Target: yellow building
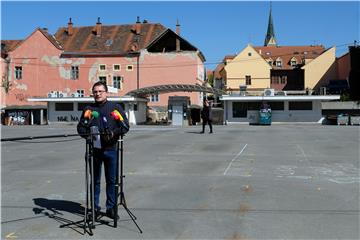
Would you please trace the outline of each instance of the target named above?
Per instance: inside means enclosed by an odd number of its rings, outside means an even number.
[[[266,89],[273,89],[272,93],[279,91],[319,91],[321,86],[325,85],[332,79],[336,79],[336,64],[335,47],[326,49],[321,45],[289,46],[278,46],[274,32],[272,17],[270,8],[269,22],[264,46],[253,46],[249,44],[238,54],[232,59],[227,60],[223,69],[225,78],[224,80],[225,88],[229,93],[236,92],[241,90],[245,91],[249,94],[261,94]]]

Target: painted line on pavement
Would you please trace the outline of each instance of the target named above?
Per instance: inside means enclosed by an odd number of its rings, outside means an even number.
[[[230,168],[233,162],[240,156],[247,146],[247,144],[245,144],[245,145],[242,149],[231,161],[228,166],[225,170],[223,175],[225,176]]]

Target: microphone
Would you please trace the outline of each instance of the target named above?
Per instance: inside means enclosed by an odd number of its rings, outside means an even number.
[[[115,110],[111,112],[111,116],[116,120],[120,121],[123,126],[127,129],[128,129],[128,125],[127,127],[125,123],[124,124],[124,119],[120,112],[117,110]]]
[[[89,109],[85,111],[84,116],[85,120],[85,124],[90,124],[91,121],[95,118],[95,119],[99,117],[99,113],[97,111],[93,111]]]

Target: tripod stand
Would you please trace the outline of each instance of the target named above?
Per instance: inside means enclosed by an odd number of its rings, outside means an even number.
[[[92,133],[86,141],[85,166],[85,174],[86,196],[86,202],[84,215],[84,219],[79,221],[66,224],[59,226],[61,228],[73,225],[79,225],[83,222],[84,235],[87,231],[91,235],[93,235],[92,229],[95,229],[95,223],[96,219],[95,212],[94,187],[94,156],[93,158],[94,152],[94,136],[101,135],[98,133]],[[125,198],[124,191],[124,179],[125,177],[123,171],[123,135],[121,135],[117,143],[117,151],[116,172],[115,193],[116,199],[115,206],[114,228],[117,228],[118,217],[118,210],[119,206],[123,206],[123,207],[129,215],[131,219],[142,234],[142,231],[136,221],[136,216],[128,209]],[[119,161],[120,163],[120,169],[119,166]]]
[[[116,229],[117,225],[117,220],[118,207],[121,206],[124,208],[140,232],[141,234],[142,232],[141,228],[138,225],[136,221],[136,216],[128,209],[125,198],[124,191],[124,179],[125,177],[123,173],[123,135],[121,135],[119,140],[118,141],[117,146],[118,160],[117,158],[116,171],[117,172],[116,179],[116,201],[115,208],[116,216],[114,219],[114,226]],[[119,159],[120,161],[120,178],[119,175]],[[120,198],[120,202],[118,204],[118,202],[119,197]],[[120,193],[119,191],[120,188]]]
[[[85,206],[84,219],[79,221],[61,225],[60,228],[61,228],[73,225],[78,225],[83,222],[84,235],[88,230],[89,235],[93,235],[92,229],[96,228],[95,227],[95,219],[94,186],[94,174],[93,143],[93,137],[91,134],[86,141],[85,164],[85,174],[86,196],[86,202]],[[91,210],[91,215],[89,214]]]

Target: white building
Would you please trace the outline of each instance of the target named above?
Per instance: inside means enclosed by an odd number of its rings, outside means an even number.
[[[319,122],[322,118],[322,108],[321,102],[324,101],[340,100],[340,95],[301,95],[279,96],[251,96],[229,95],[222,95],[219,100],[224,101],[224,118],[225,124],[230,123],[244,123],[255,124],[259,123],[259,111],[262,103],[266,102],[271,107],[272,122]]]
[[[29,98],[28,101],[35,102],[47,102],[47,118],[48,123],[55,122],[78,122],[81,116],[82,111],[84,107],[95,101],[92,97],[81,97],[83,98],[66,97],[60,98],[51,97],[47,98]],[[128,118],[131,125],[135,125],[146,122],[146,115],[147,99],[139,98],[128,96],[121,97],[108,97],[108,101],[112,101],[117,102],[122,106]],[[41,119],[41,124],[46,124],[46,119]]]

